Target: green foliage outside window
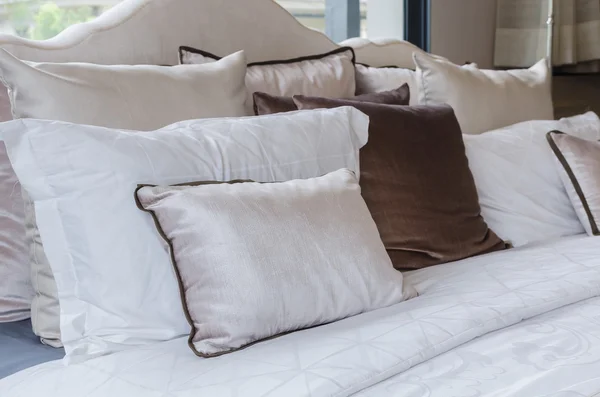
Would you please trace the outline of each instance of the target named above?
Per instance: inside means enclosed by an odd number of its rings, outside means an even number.
[[[25,1],[16,1],[5,5],[8,18],[17,35],[27,38],[42,40],[53,37],[68,27],[74,24],[88,21],[96,17],[102,11],[97,7],[83,6],[62,8],[51,2]]]

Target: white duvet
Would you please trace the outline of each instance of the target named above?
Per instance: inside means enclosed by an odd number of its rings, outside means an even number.
[[[60,362],[46,363],[0,380],[0,397],[100,397],[301,396],[518,396],[595,396],[600,390],[600,237],[575,237],[529,247],[491,254],[415,272],[406,277],[422,295],[410,301],[328,325],[283,336],[232,354],[210,359],[197,358],[189,349],[185,338],[122,352],[66,367]]]

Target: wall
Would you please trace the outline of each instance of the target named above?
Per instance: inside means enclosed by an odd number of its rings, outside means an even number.
[[[493,68],[494,42],[497,0],[431,0],[431,53],[446,57],[458,64],[462,64],[468,61],[477,63],[482,68]]]

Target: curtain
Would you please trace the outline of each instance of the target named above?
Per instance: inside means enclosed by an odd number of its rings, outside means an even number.
[[[538,60],[547,56],[547,40],[548,34],[546,22],[548,18],[549,0],[497,0],[497,22],[495,48],[495,66],[500,67],[528,67],[534,64]],[[553,65],[562,67],[566,70],[581,71],[593,71],[600,68],[600,0],[554,0],[555,20],[553,39]]]

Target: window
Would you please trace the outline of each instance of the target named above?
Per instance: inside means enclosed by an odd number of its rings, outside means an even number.
[[[93,5],[94,1],[76,0],[58,0],[52,2],[33,0],[0,0],[0,32],[17,35],[22,37],[40,40],[51,38],[73,24],[88,21],[94,18],[121,0],[97,0],[98,5]]]
[[[51,38],[72,24],[89,21],[123,0],[0,0],[0,33],[14,34],[22,37],[40,40]],[[326,33],[326,13],[327,5],[332,3],[343,4],[342,2],[347,1],[355,7],[355,0],[275,0],[306,26]],[[347,31],[360,32],[361,37],[367,37],[367,0],[360,0],[360,31],[355,22],[357,18],[348,18],[348,15],[339,15],[341,22],[345,17],[350,25]],[[331,38],[337,41],[343,40],[344,30]],[[357,11],[350,7],[347,12]],[[342,13],[346,12],[342,6]]]
[[[325,15],[326,11],[326,0],[275,0],[279,4],[293,15],[304,25],[313,29],[326,33],[326,19]],[[366,18],[367,12],[367,0],[360,0],[360,33],[361,37],[367,37],[367,22]]]

